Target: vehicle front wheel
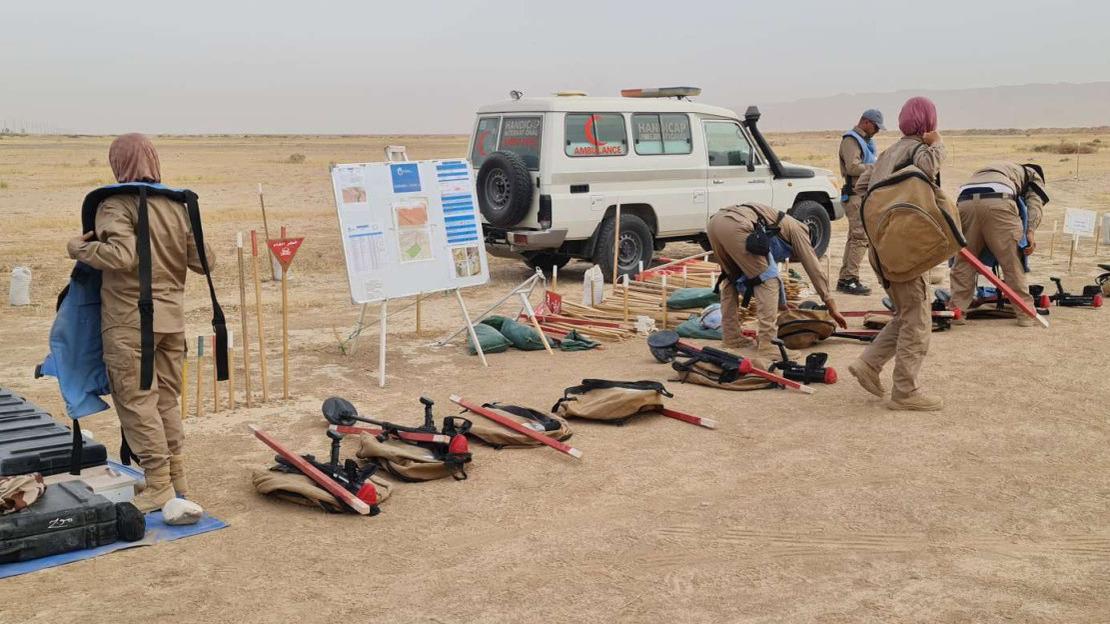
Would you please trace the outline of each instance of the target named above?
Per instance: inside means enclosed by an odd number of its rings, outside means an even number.
[[[818,257],[822,257],[827,250],[831,236],[831,221],[825,208],[818,202],[810,200],[799,201],[789,212],[790,215],[807,226],[811,244]]]
[[[620,235],[618,269],[619,275],[635,275],[641,262],[646,268],[654,253],[654,238],[648,225],[636,215],[622,214],[620,222]],[[615,219],[609,216],[603,224],[599,233],[593,259],[601,268],[606,280],[612,280],[614,260]]]

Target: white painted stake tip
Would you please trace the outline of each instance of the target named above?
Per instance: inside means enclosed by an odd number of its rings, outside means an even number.
[[[261,195],[263,191],[262,190],[262,184],[260,183],[258,183],[258,193]]]
[[[252,424],[248,424],[250,431],[255,432],[259,431],[259,428],[256,426]]]
[[[566,453],[577,459],[579,459],[583,456],[581,451],[573,447]]]
[[[811,387],[806,385],[802,385],[797,388],[798,391],[808,394],[814,394],[815,390]]]
[[[716,429],[718,426],[718,422],[714,420],[706,418],[702,418],[701,421],[702,426],[712,429]]]
[[[458,403],[463,400],[460,396],[456,395],[451,395],[449,399],[450,401],[456,403]]]
[[[243,248],[243,235],[241,231],[237,233],[237,248]]]
[[[1049,327],[1049,323],[1047,319],[1043,316],[1039,314],[1036,316],[1036,320],[1044,327],[1047,328]]]

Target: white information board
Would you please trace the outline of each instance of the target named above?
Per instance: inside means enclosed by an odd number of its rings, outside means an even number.
[[[469,164],[461,159],[335,165],[331,172],[352,302],[366,303],[484,284],[489,280],[488,264]]]
[[[1097,215],[1095,211],[1081,209],[1067,208],[1063,230],[1064,234],[1070,234],[1082,236],[1093,236],[1095,233]]]

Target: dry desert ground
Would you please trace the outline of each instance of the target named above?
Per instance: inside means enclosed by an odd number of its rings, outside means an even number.
[[[269,220],[304,238],[290,285],[293,399],[247,409],[225,410],[186,420],[193,497],[230,528],[0,581],[0,622],[562,622],[1110,622],[1110,427],[1107,374],[1110,324],[1105,310],[1052,309],[1050,330],[1017,328],[1012,321],[985,321],[934,335],[923,373],[926,385],[946,398],[944,411],[925,414],[890,412],[846,376],[809,397],[781,391],[734,393],[674,383],[672,407],[721,421],[716,432],[650,416],[621,427],[575,422],[573,444],[585,453],[581,462],[552,451],[476,449],[469,480],[401,485],[375,518],[329,515],[257,495],[249,471],[272,465],[272,453],[251,437],[246,424],[256,422],[301,452],[325,453],[327,442],[319,407],[327,396],[344,395],[368,415],[406,423],[419,421],[421,394],[436,399],[438,416],[453,414],[450,394],[547,408],[581,378],[666,379],[670,371],[652,359],[641,338],[578,353],[519,352],[491,355],[487,370],[459,344],[437,350],[426,346],[461,323],[454,300],[438,293],[425,299],[420,335],[411,308],[390,319],[387,388],[377,388],[377,334],[371,328],[355,355],[340,354],[334,333],[349,333],[359,312],[349,301],[327,164],[377,161],[385,144],[406,144],[413,159],[464,156],[466,137],[320,137],[156,136],[166,183],[193,188],[201,196],[206,233],[219,258],[215,284],[233,329],[240,323],[234,235],[262,226],[255,185],[264,184]],[[87,190],[112,181],[106,158],[110,137],[0,137],[0,287],[16,264],[34,269],[31,307],[0,306],[0,382],[67,421],[55,383],[32,378],[45,350],[56,295],[69,272],[64,243],[78,232],[78,206]],[[1031,281],[1059,274],[1076,291],[1098,273],[1088,240],[1068,275],[1065,242],[1047,259],[1048,233],[1067,207],[1103,208],[1110,204],[1110,149],[1082,156],[1077,180],[1075,156],[1030,152],[1036,144],[1110,138],[1093,134],[985,136],[951,133],[943,183],[951,191],[978,166],[994,160],[1037,158],[1046,168],[1052,194]],[[837,132],[772,136],[779,154],[799,163],[833,167]],[[465,291],[472,311],[484,308],[530,274],[521,263],[494,259],[490,284]],[[264,283],[271,398],[280,397],[280,288]],[[203,281],[193,277],[187,299],[190,336],[206,332],[209,310]],[[82,422],[111,448],[118,445],[118,426],[111,410]],[[844,374],[859,344],[831,341],[822,347]],[[585,262],[560,271],[559,291],[577,297]],[[841,298],[841,309],[876,308],[878,297]],[[837,268],[847,226],[840,221],[830,249]],[[680,258],[696,248],[672,244],[663,254]]]

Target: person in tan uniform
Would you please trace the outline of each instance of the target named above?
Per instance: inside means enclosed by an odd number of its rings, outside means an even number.
[[[810,242],[808,228],[801,222],[766,205],[751,203],[722,208],[710,219],[707,231],[712,250],[722,271],[721,303],[723,346],[729,349],[752,345],[752,341],[742,335],[739,317],[739,294],[737,279],[759,282],[748,286],[755,301],[758,326],[756,342],[760,356],[778,356],[778,349],[771,342],[777,335],[777,312],[786,306],[783,284],[773,258],[751,254],[745,243],[761,222],[766,225],[778,224],[780,238],[790,246],[790,256],[801,263],[813,286],[826,306],[831,317],[842,327],[846,327],[846,321],[838,312],[816,254]]]
[[[178,494],[185,495],[188,489],[183,453],[184,433],[177,401],[181,391],[181,365],[185,354],[184,287],[187,270],[203,273],[186,208],[163,196],[148,196],[155,354],[153,382],[149,390],[140,390],[140,319],[138,304],[140,288],[137,252],[138,197],[134,195],[113,195],[102,201],[96,213],[95,230],[69,241],[67,248],[70,257],[102,271],[101,306],[103,354],[113,401],[126,440],[144,470],[146,486],[133,502],[143,513],[158,509]],[[160,182],[160,163],[153,145],[140,133],[120,135],[110,146],[109,161],[117,182]],[[210,269],[216,260],[210,246],[204,245]]]
[[[861,283],[859,272],[860,264],[869,245],[860,214],[861,195],[855,192],[855,185],[859,178],[872,167],[877,157],[873,136],[885,129],[882,113],[876,109],[869,109],[863,113],[858,124],[843,135],[839,150],[840,173],[845,182],[842,199],[849,228],[837,285],[837,291],[854,295],[868,295],[872,290]]]
[[[890,409],[928,411],[940,409],[944,404],[939,397],[927,394],[922,389],[918,379],[920,368],[928,351],[932,326],[931,312],[926,274],[907,282],[887,282],[882,285],[897,309],[892,319],[849,367],[851,373],[865,390],[879,397],[885,396],[886,390],[879,377],[882,368],[893,358],[895,362],[891,395],[887,405]],[[871,170],[862,174],[855,187],[856,192],[863,195],[875,184],[911,163],[930,177],[938,178],[945,155],[943,143],[937,131],[937,116],[934,104],[926,98],[916,96],[906,102],[899,115],[899,127],[904,136],[880,155]],[[880,274],[873,248],[869,254],[869,260],[876,273]]]
[[[1038,165],[997,162],[980,169],[961,187],[958,204],[967,249],[989,265],[996,264],[1001,268],[1004,282],[1031,304],[1033,299],[1029,292],[1026,278],[1027,258],[1036,250],[1035,232],[1042,219],[1043,207],[1048,202],[1043,171]],[[962,310],[967,310],[974,296],[978,271],[962,257],[957,256],[950,275],[953,304]],[[1017,314],[1018,326],[1031,326],[1035,324],[1033,319],[1023,314]],[[958,325],[967,322],[960,318]]]

